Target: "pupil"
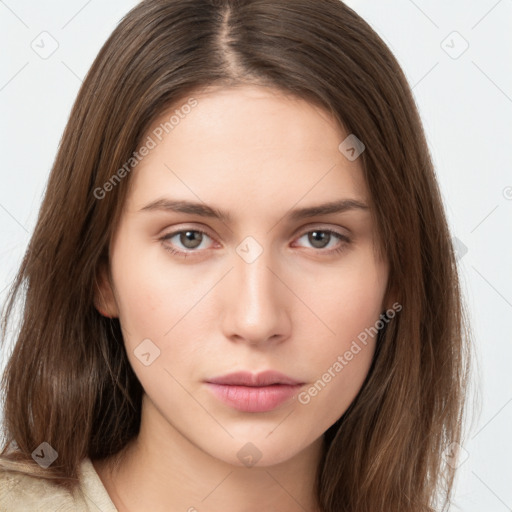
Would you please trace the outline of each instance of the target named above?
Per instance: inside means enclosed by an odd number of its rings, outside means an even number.
[[[195,231],[187,231],[182,233],[180,238],[181,243],[186,247],[190,249],[195,248],[201,244],[202,238],[202,233]]]
[[[325,247],[328,243],[329,242],[330,234],[326,232],[322,231],[314,231],[309,234],[310,241],[314,247],[321,248]]]

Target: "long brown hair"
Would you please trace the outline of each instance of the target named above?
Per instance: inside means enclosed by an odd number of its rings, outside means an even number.
[[[84,81],[74,105],[51,172],[35,230],[6,303],[2,321],[4,339],[22,291],[21,318],[15,344],[3,376],[5,437],[0,466],[47,478],[68,489],[76,489],[79,464],[84,458],[99,459],[116,454],[139,433],[142,388],[128,362],[118,320],[102,318],[93,305],[98,270],[108,264],[108,243],[116,229],[132,172],[128,171],[104,193],[97,193],[130,160],[155,118],[208,86],[256,84],[275,88],[317,104],[333,115],[348,135],[354,133],[366,146],[360,157],[383,250],[390,264],[387,296],[401,303],[403,310],[380,333],[372,367],[360,392],[347,411],[325,434],[325,452],[317,474],[317,496],[323,512],[431,511],[439,495],[445,507],[452,491],[454,471],[441,454],[452,443],[461,443],[468,364],[467,323],[462,305],[454,253],[440,195],[420,118],[408,83],[394,56],[368,23],[339,0],[145,0],[127,14],[104,45]],[[58,459],[46,470],[34,463],[30,454],[44,441],[57,451]]]

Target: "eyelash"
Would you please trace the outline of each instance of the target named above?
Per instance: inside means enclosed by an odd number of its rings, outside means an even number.
[[[165,244],[165,241],[170,239],[179,234],[191,231],[192,232],[200,233],[212,239],[214,239],[207,233],[200,229],[184,229],[165,234],[160,240],[165,250],[176,256],[185,258],[191,254],[201,252],[200,250],[193,250],[183,251],[177,250],[170,246]],[[341,253],[345,251],[346,247],[351,241],[347,236],[331,229],[312,229],[303,233],[298,237],[299,239],[308,234],[317,231],[335,236],[342,243],[338,248],[326,250],[322,249],[317,250],[314,252],[322,253],[328,255],[332,255]]]

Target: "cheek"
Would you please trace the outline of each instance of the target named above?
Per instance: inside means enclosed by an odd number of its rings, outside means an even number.
[[[383,300],[386,286],[387,266],[374,261],[370,252],[368,257],[361,255],[358,261],[330,275],[330,279],[323,279],[321,289],[323,293],[309,294],[309,304],[312,310],[317,311],[326,328],[320,327],[325,334],[318,336],[318,329],[315,336],[310,326],[310,336],[316,340],[309,345],[308,356],[308,365],[315,370],[315,379],[298,398],[299,403],[317,414],[321,423],[332,424],[344,413],[359,391],[368,373],[372,360],[378,333],[376,326],[384,309]],[[310,350],[313,345],[316,350]]]
[[[214,325],[214,318],[211,312],[211,297],[208,293],[218,279],[219,272],[213,272],[207,280],[203,272],[185,270],[179,266],[171,263],[169,254],[157,243],[143,249],[137,249],[137,245],[127,236],[113,251],[112,266],[113,279],[116,284],[116,298],[119,308],[119,317],[128,357],[131,365],[146,391],[156,396],[172,396],[171,389],[179,396],[180,386],[172,379],[173,375],[180,381],[194,372],[208,339],[209,330],[203,328],[203,324]],[[199,316],[203,321],[197,322]]]
[[[387,281],[387,266],[375,260],[371,251],[361,252],[334,271],[330,271],[318,276],[315,287],[310,282],[301,292],[303,297],[308,297],[307,303],[310,308],[324,324],[322,339],[326,345],[325,350],[321,353],[346,350],[350,346],[350,342],[366,329],[374,325],[385,308],[383,302]]]
[[[170,256],[159,242],[144,244],[128,233],[119,238],[123,240],[113,249],[112,268],[113,277],[116,284],[116,299],[118,304],[120,321],[127,336],[126,341],[133,344],[140,338],[149,338],[162,339],[200,298],[205,292],[205,284],[200,281],[200,276],[185,272],[178,266],[170,263]]]
[[[352,345],[348,351],[333,354],[331,359],[323,365],[323,372],[319,373],[317,379],[304,388],[297,397],[298,406],[302,408],[302,415],[315,418],[315,424],[313,428],[318,435],[325,431],[331,426],[344,414],[356,397],[368,373],[374,351],[374,342],[364,346]]]
[[[379,318],[379,307],[365,309],[363,300],[359,304],[338,312],[338,317],[331,316],[331,323],[336,334],[319,339],[315,350],[310,350],[308,354],[308,365],[313,371],[314,377],[297,398],[300,406],[304,408],[304,414],[317,419],[320,430],[324,431],[342,416],[358,394],[368,374],[374,354],[378,332],[373,329]],[[373,314],[372,309],[378,313]]]

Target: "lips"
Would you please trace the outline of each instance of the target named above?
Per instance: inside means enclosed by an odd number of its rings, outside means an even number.
[[[254,374],[247,372],[238,372],[206,380],[206,384],[213,395],[225,404],[242,412],[268,412],[291,399],[304,383],[276,371],[266,371],[258,374]]]
[[[256,374],[243,371],[209,379],[206,381],[214,384],[233,385],[246,386],[250,387],[267,386],[276,384],[291,385],[297,385],[302,383],[279,372],[273,371],[267,371]]]

